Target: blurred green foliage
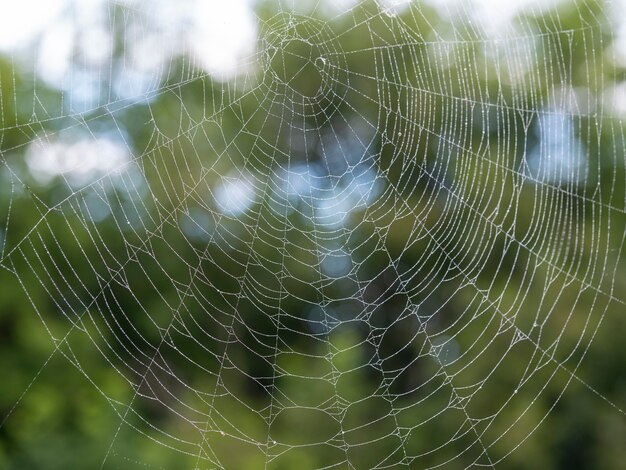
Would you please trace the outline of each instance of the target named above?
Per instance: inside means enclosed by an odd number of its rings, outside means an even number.
[[[624,77],[624,70],[609,60],[612,31],[602,4],[588,1],[559,4],[554,10],[518,18],[519,36],[506,42],[484,40],[467,17],[444,18],[433,8],[421,4],[396,16],[384,15],[374,2],[363,2],[351,14],[334,18],[287,15],[277,1],[260,4],[262,65],[245,80],[221,82],[198,72],[187,57],[175,60],[157,94],[136,103],[116,102],[76,116],[63,107],[62,92],[49,88],[6,58],[0,62],[2,186],[0,194],[6,244],[0,275],[0,410],[0,467],[5,468],[99,468],[106,456],[106,468],[212,468],[205,458],[231,468],[262,468],[271,453],[271,468],[353,467],[394,466],[462,468],[477,464],[515,469],[558,468],[624,468],[625,351],[618,336],[626,329],[624,311],[624,123],[598,110],[603,90]],[[375,203],[353,210],[340,230],[311,226],[316,211],[302,203],[294,212],[274,209],[268,174],[297,163],[324,166],[325,151],[292,150],[295,139],[351,134],[351,125],[363,130],[377,171],[388,183]],[[92,188],[111,213],[101,221],[90,219],[86,190],[78,191],[60,177],[45,185],[29,174],[23,155],[34,137],[74,129],[88,133],[107,126],[122,129],[146,184],[145,194],[119,187],[108,175]],[[560,89],[586,89],[597,109],[591,112],[566,111],[589,154],[587,184],[532,182],[523,164],[538,142],[542,116],[556,113]],[[223,176],[239,170],[262,176],[263,195],[246,214],[228,218],[208,202]],[[320,276],[320,248],[339,236],[358,266],[350,276],[333,280]],[[313,332],[307,320],[318,305],[348,319],[332,330]],[[203,214],[209,239],[185,237],[180,224],[194,212]],[[463,355],[455,361],[426,353],[452,337]],[[518,329],[529,336],[516,342]]]

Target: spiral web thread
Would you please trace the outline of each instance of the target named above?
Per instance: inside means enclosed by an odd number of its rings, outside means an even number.
[[[471,4],[459,3],[447,28],[432,25],[433,6],[416,2],[358,3],[336,12],[324,2],[300,8],[274,2],[272,15],[256,16],[259,37],[255,53],[245,59],[237,76],[229,80],[212,77],[189,52],[170,56],[155,66],[136,95],[122,95],[112,77],[123,74],[129,48],[97,69],[100,94],[87,105],[76,97],[74,77],[69,79],[56,107],[42,99],[36,64],[32,88],[15,84],[16,74],[2,76],[2,155],[10,201],[3,240],[2,266],[16,275],[60,354],[95,386],[119,418],[101,458],[104,467],[124,455],[123,436],[138,435],[200,468],[230,467],[240,453],[269,468],[300,455],[322,455],[316,465],[332,467],[443,467],[457,461],[494,468],[515,452],[550,415],[534,409],[551,392],[549,411],[573,382],[625,414],[576,373],[608,309],[622,309],[625,299],[613,283],[623,261],[624,222],[624,123],[606,98],[603,55],[610,29],[606,10],[576,5],[576,28],[562,27],[560,16],[533,10],[512,29],[494,34],[472,19]],[[108,28],[149,31],[150,8],[108,5]],[[50,198],[35,189],[45,178],[41,157],[72,153],[79,156],[55,175],[60,188]],[[105,360],[124,386],[110,391],[91,369]],[[36,215],[28,228],[13,228],[14,206]],[[27,123],[17,116],[31,105],[33,110]],[[22,135],[15,144],[4,141],[9,132]],[[86,156],[96,146],[95,159],[87,170]]]

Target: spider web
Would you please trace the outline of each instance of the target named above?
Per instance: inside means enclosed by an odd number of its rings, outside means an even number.
[[[253,17],[255,45],[226,70],[216,69],[215,55],[201,58],[189,43],[180,44],[181,29],[154,24],[159,6],[127,1],[105,6],[103,28],[121,37],[101,61],[74,51],[75,68],[52,86],[42,75],[42,59],[23,60],[14,52],[9,72],[2,71],[1,147],[7,202],[1,265],[15,276],[55,345],[51,357],[61,355],[96,388],[117,417],[106,447],[94,462],[103,466],[154,465],[127,445],[140,439],[158,458],[167,450],[191,468],[295,466],[355,468],[479,466],[496,467],[517,452],[549,415],[569,386],[582,386],[619,416],[625,413],[577,373],[607,312],[622,309],[626,300],[616,285],[616,273],[624,267],[624,127],[619,108],[620,87],[608,89],[612,71],[602,57],[612,42],[611,7],[581,2],[562,11],[533,7],[505,28],[479,22],[470,3],[380,2],[290,4],[277,2],[258,4]],[[23,75],[31,67],[33,83],[18,82]]]

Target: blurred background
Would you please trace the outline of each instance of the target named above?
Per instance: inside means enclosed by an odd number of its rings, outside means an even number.
[[[166,468],[399,468],[626,469],[626,294],[625,226],[626,4],[616,1],[376,0],[186,0],[21,0],[0,5],[0,414],[0,467],[10,469]]]

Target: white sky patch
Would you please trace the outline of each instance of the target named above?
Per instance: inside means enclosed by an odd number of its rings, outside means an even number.
[[[314,214],[312,221],[314,225],[318,225],[327,229],[336,229],[348,224],[350,214],[354,208],[351,199],[344,194],[336,193],[331,197],[325,196],[324,198],[316,200]]]
[[[106,64],[110,61],[113,50],[113,39],[111,33],[101,25],[95,25],[82,32],[78,47],[84,60],[85,66],[99,67]]]
[[[616,36],[614,40],[614,53],[617,64],[623,67],[626,67],[626,15],[623,14],[626,10],[626,0],[617,0],[613,5],[613,7],[615,14],[614,18],[622,19],[621,20],[616,32]]]
[[[85,209],[88,216],[93,222],[100,222],[106,219],[111,213],[111,208],[107,200],[101,195],[95,192],[89,192],[84,198]]]
[[[131,158],[125,145],[108,137],[96,137],[98,138],[59,139],[50,141],[43,138],[38,138],[31,142],[26,152],[25,158],[31,175],[39,182],[43,184],[49,183],[55,178],[60,176],[65,178],[72,185],[85,185],[103,175],[122,172]]]
[[[130,13],[125,24],[125,43],[120,72],[121,76],[114,79],[113,85],[122,98],[140,95],[160,83],[166,62],[178,55],[190,55],[199,66],[219,79],[228,80],[243,71],[242,63],[255,52],[258,29],[256,18],[250,0],[231,0],[224,2],[200,0],[188,0],[182,4],[170,1],[136,1],[117,2],[129,5]],[[100,68],[108,68],[113,56],[113,37],[110,27],[110,18],[107,12],[111,4],[108,0],[22,0],[4,2],[0,16],[0,50],[30,62],[34,47],[35,73],[50,85],[59,89],[76,88],[76,68],[90,69],[96,77],[106,76]]]
[[[39,48],[39,52],[36,65],[39,75],[47,82],[53,86],[61,88],[71,66],[72,56],[74,45],[74,28],[71,22],[64,20],[51,25],[46,31],[42,38]]]
[[[193,207],[179,216],[179,224],[181,229],[186,236],[194,240],[201,241],[208,241],[214,228],[212,220],[208,212],[202,209]]]
[[[248,0],[209,1],[197,0],[192,10],[193,25],[189,33],[189,42],[191,49],[205,70],[220,79],[229,79],[238,74],[245,59],[254,53],[257,39],[257,26],[256,17]]]
[[[320,186],[320,182],[323,178],[323,173],[321,168],[315,164],[306,164],[300,163],[291,166],[289,170],[285,170],[281,178],[281,194],[290,198],[295,197],[299,198],[308,197]]]
[[[604,96],[605,106],[614,113],[622,117],[626,117],[626,81],[618,83],[614,86],[606,90]]]
[[[369,205],[376,201],[382,192],[383,188],[382,180],[378,178],[376,173],[371,167],[363,171],[355,171],[350,175],[351,177],[347,186],[348,197],[352,200],[353,208],[361,208]]]
[[[220,79],[229,80],[246,69],[242,65],[255,51],[258,28],[252,0],[231,0],[223,2],[202,0],[182,0],[176,3],[169,0],[117,0],[117,4],[128,5],[130,12],[127,28],[137,28],[140,34],[128,34],[129,41],[125,46],[125,76],[117,81],[116,89],[121,95],[140,94],[160,82],[165,63],[177,54],[190,54],[203,69]],[[3,2],[0,18],[0,49],[12,53],[41,38],[36,66],[38,76],[54,86],[62,88],[63,78],[70,74],[74,50],[84,66],[106,67],[111,57],[113,43],[107,11],[110,0],[20,0]],[[459,12],[481,23],[487,31],[495,34],[506,32],[512,18],[523,10],[539,13],[565,0],[475,0],[468,6],[460,0],[424,0],[447,16]],[[391,14],[401,14],[417,0],[377,0],[380,8]],[[323,0],[323,8],[331,16],[354,7],[359,0]],[[626,17],[615,14],[622,25],[618,30],[615,43],[618,55],[626,64]],[[615,0],[614,7],[616,12],[623,12],[626,7],[626,0]],[[285,6],[291,5],[295,8],[306,2],[293,0],[284,0]]]
[[[493,32],[499,32],[506,31],[512,19],[522,11],[527,11],[539,14],[555,6],[564,0],[509,0],[505,1],[499,0],[473,0],[477,8],[472,12],[474,19],[484,24],[488,31]]]
[[[359,0],[324,0],[322,4],[323,11],[332,17],[333,16],[347,12],[354,8],[359,2]]]
[[[414,0],[377,0],[380,8],[387,14],[391,16],[398,15],[410,7]]]
[[[338,183],[331,185],[328,175],[319,165],[299,163],[283,171],[277,179],[273,188],[273,199],[278,203],[273,208],[278,215],[289,215],[292,208],[299,207],[306,222],[332,229],[340,227],[349,221],[350,214],[354,211],[362,209],[374,203],[383,191],[384,187],[375,170],[363,162],[344,172],[340,178],[334,178]],[[330,155],[326,154],[328,160],[332,160]]]
[[[557,113],[549,110],[539,117],[539,124],[535,131],[539,139],[539,144],[529,154],[527,158],[528,168],[532,177],[539,182],[559,185],[571,182],[584,182],[586,175],[586,149],[584,145],[576,135],[573,120],[569,115]]]
[[[348,274],[352,267],[352,258],[348,253],[341,249],[329,253],[324,257],[321,263],[321,267],[326,274],[332,277],[342,277]]]
[[[257,191],[249,176],[241,176],[235,177],[231,176],[229,177],[224,177],[214,192],[214,198],[220,209],[225,214],[235,216],[239,216],[243,214],[256,202],[257,196]]]
[[[424,0],[429,4],[436,9],[444,16],[450,17],[456,15],[467,17],[481,24],[486,32],[497,35],[508,32],[512,19],[522,11],[534,12],[538,14],[566,0],[472,0],[469,2],[466,0]]]
[[[0,49],[9,51],[22,47],[48,28],[52,22],[58,19],[67,3],[67,0],[4,0],[1,7],[0,22]]]

